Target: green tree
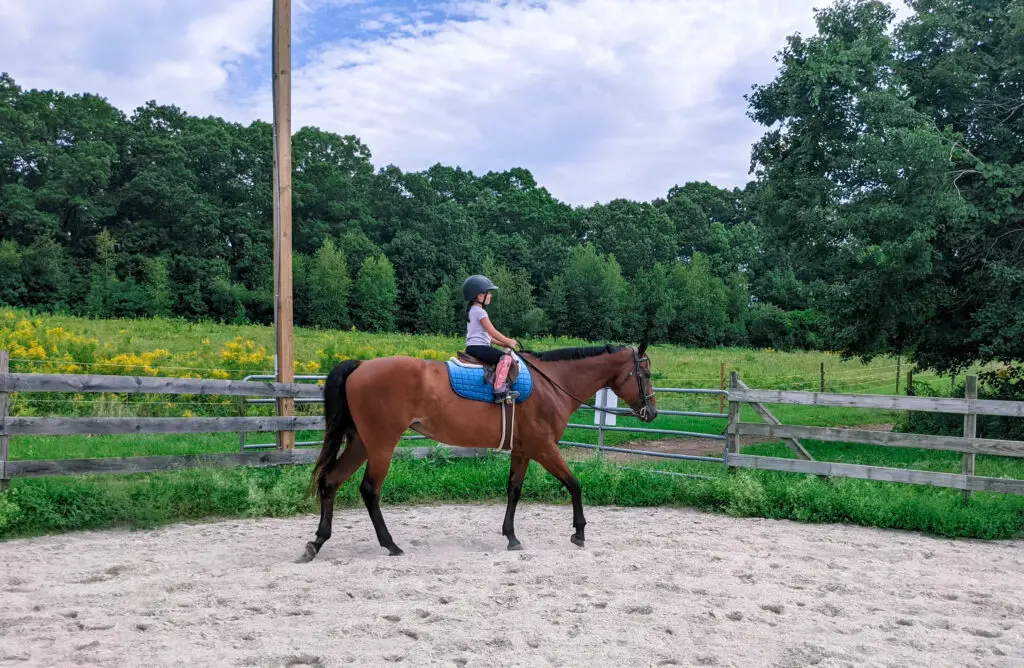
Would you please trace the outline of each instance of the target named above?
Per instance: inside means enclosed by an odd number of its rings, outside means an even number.
[[[729,326],[728,307],[728,297],[724,282],[711,272],[710,261],[701,253],[695,252],[690,265],[676,264],[673,268],[668,280],[674,298],[675,318],[672,334],[673,341],[684,345],[710,347],[722,344],[726,339]]]
[[[161,256],[147,259],[146,266],[146,277],[149,288],[152,304],[152,311],[154,315],[166,317],[171,315],[174,304],[167,259]]]
[[[729,324],[724,343],[733,346],[745,346],[748,340],[747,317],[751,297],[746,277],[743,273],[734,272],[728,276],[725,282],[726,308]]]
[[[361,329],[378,332],[391,332],[395,330],[397,313],[397,287],[394,270],[386,256],[379,254],[365,260],[360,269],[352,292],[354,312],[357,324]]]
[[[758,206],[764,225],[767,246],[793,266],[799,282],[827,284],[821,307],[836,326],[835,343],[849,353],[867,357],[881,353],[914,350],[937,365],[957,364],[978,354],[978,347],[946,336],[952,322],[967,323],[971,315],[963,311],[977,297],[961,273],[975,261],[970,207],[952,185],[950,155],[956,156],[956,134],[937,128],[934,119],[919,109],[907,86],[890,29],[894,11],[881,1],[843,0],[816,14],[818,34],[810,38],[791,36],[779,59],[783,66],[776,78],[750,95],[751,117],[772,129],[754,146],[753,161],[759,183]],[[755,320],[750,319],[750,334],[755,337]]]
[[[625,312],[626,325],[626,333],[629,339],[635,342],[643,341],[656,342],[668,341],[671,328],[676,316],[676,305],[669,278],[670,274],[669,264],[656,263],[651,269],[642,268],[629,283],[627,302],[630,308]]]
[[[0,302],[12,306],[20,305],[25,294],[25,289],[22,272],[22,255],[21,250],[15,241],[10,239],[0,242]]]
[[[568,263],[554,288],[557,292],[549,295],[549,307],[559,326],[558,333],[590,340],[615,339],[622,334],[624,300],[627,286],[617,262],[613,256],[600,254],[590,245],[574,247]]]
[[[786,351],[792,349],[794,342],[794,337],[790,319],[787,313],[780,308],[772,304],[758,303],[751,308],[747,318],[750,343],[757,348],[772,348],[776,350]]]
[[[548,324],[552,333],[563,333],[568,331],[570,315],[568,300],[568,293],[564,277],[560,274],[554,276],[548,283],[544,293],[542,302],[548,318]]]
[[[419,323],[418,331],[435,334],[455,334],[461,331],[457,308],[455,299],[457,290],[446,279],[431,295],[429,299],[423,302],[418,319]]]
[[[529,273],[524,269],[513,271],[498,263],[491,256],[484,260],[483,271],[500,289],[493,294],[492,302],[487,309],[491,320],[500,331],[513,338],[528,334],[531,326],[537,327],[536,314],[530,315],[535,308],[535,301],[529,279]],[[531,316],[535,321],[530,321]]]
[[[48,236],[44,236],[34,240],[22,253],[22,271],[26,292],[26,302],[35,305],[41,305],[51,308],[67,307],[67,303],[72,293],[82,294],[88,289],[79,289],[78,283],[86,283],[73,272],[67,257],[64,247]]]
[[[322,242],[308,266],[308,282],[310,317],[311,322],[318,327],[340,329],[348,328],[351,324],[348,308],[350,280],[345,256],[334,244],[328,236]]]
[[[673,220],[662,211],[650,204],[617,199],[606,205],[597,204],[585,211],[581,221],[586,238],[591,239],[598,252],[613,255],[620,264],[623,275],[630,278],[643,268],[649,268],[659,261],[673,261],[677,256],[676,229]]]
[[[97,260],[93,265],[90,276],[90,288],[86,305],[86,312],[90,315],[96,317],[112,317],[114,313],[114,303],[117,298],[120,286],[115,272],[116,250],[116,242],[105,228],[96,238],[95,243],[96,247],[95,251]]]
[[[381,252],[380,248],[370,240],[368,236],[361,230],[349,230],[342,236],[340,248],[348,263],[350,277],[354,278],[365,259]]]

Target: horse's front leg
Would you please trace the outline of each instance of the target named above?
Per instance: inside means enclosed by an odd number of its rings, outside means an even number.
[[[502,533],[509,540],[507,549],[511,551],[522,550],[523,546],[515,535],[514,526],[514,517],[521,495],[523,482],[529,466],[529,458],[519,452],[512,452],[507,490],[507,506],[502,528]]]
[[[534,457],[542,466],[565,486],[571,497],[573,508],[573,524],[575,532],[571,539],[571,543],[583,548],[585,541],[585,528],[586,522],[583,511],[581,486],[564,460],[556,444],[553,444],[534,456]]]

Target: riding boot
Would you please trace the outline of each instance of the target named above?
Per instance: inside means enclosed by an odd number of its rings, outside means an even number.
[[[496,367],[494,381],[494,403],[500,403],[512,401],[519,396],[519,392],[513,390],[508,387],[507,378],[512,359],[510,355],[505,354],[500,357]]]

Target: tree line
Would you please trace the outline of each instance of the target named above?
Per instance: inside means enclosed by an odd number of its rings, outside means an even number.
[[[703,346],[726,344],[786,347],[814,344],[795,323],[816,320],[777,303],[788,278],[760,260],[757,224],[747,205],[749,191],[688,182],[653,202],[617,201],[577,208],[558,201],[523,168],[477,175],[461,168],[436,165],[422,172],[404,172],[391,164],[375,172],[369,149],[356,138],[304,126],[293,137],[294,300],[296,324],[332,328],[441,333],[464,332],[465,311],[460,282],[471,273],[487,273],[501,288],[492,306],[494,322],[513,336],[566,335],[595,340],[640,338]],[[150,103],[126,115],[96,95],[21,89],[9,75],[0,78],[0,296],[5,304],[105,317],[176,316],[192,319],[271,323],[272,317],[272,127],[260,121],[246,125],[192,116],[175,107]]]
[[[482,174],[439,164],[418,173],[372,165],[370,150],[356,137],[304,126],[293,135],[294,313],[299,325],[391,331],[458,333],[465,327],[460,283],[467,274],[485,272],[502,288],[491,309],[498,327],[518,337],[552,334],[599,340],[648,338],[694,346],[736,345],[833,349],[864,357],[897,352],[938,371],[955,370],[975,361],[1019,361],[1024,350],[1024,11],[1021,0],[910,0],[911,15],[897,26],[891,7],[874,0],[842,0],[816,13],[817,35],[788,38],[776,77],[747,96],[750,116],[767,129],[752,149],[752,181],[743,188],[724,189],[706,182],[684,183],[649,203],[620,199],[590,206],[571,206],[556,199],[523,168]],[[163,316],[268,323],[272,318],[272,135],[269,123],[236,124],[151,102],[126,115],[96,95],[22,89],[7,75],[0,76],[0,302],[100,316]]]

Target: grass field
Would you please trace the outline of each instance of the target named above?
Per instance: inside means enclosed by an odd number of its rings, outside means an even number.
[[[717,464],[657,460],[619,466],[600,456],[573,463],[589,504],[652,505],[679,504],[732,514],[861,524],[926,531],[940,535],[1003,538],[1020,535],[1024,522],[1024,498],[979,493],[965,508],[958,491],[856,480],[822,481],[812,476],[750,471],[726,473]],[[315,511],[315,501],[304,494],[310,467],[273,469],[203,470],[159,474],[13,481],[10,491],[0,495],[0,537],[122,525],[137,527],[204,517],[280,515]],[[273,333],[269,327],[196,324],[170,320],[99,321],[65,316],[40,315],[0,309],[0,349],[10,350],[12,371],[226,378],[273,372]],[[826,390],[883,394],[896,392],[898,361],[883,358],[866,365],[827,354],[726,349],[692,350],[657,345],[650,352],[656,387],[719,388],[722,363],[755,388],[819,390],[823,364]],[[385,486],[386,503],[504,500],[507,462],[502,455],[478,460],[411,460],[398,456]],[[14,415],[147,416],[238,415],[240,408],[237,398],[122,395],[65,395],[20,393],[10,396]],[[239,449],[238,434],[172,436],[11,437],[10,459],[38,459],[230,452]],[[296,335],[296,373],[320,374],[341,359],[402,354],[442,361],[462,347],[460,338],[297,330]],[[814,442],[805,444],[817,459],[939,471],[959,472],[959,454]],[[779,406],[772,409],[784,423],[823,426],[850,426],[899,422],[901,414],[890,411]],[[524,500],[568,501],[559,484],[533,464]],[[721,435],[726,421],[719,419],[661,416],[653,427]],[[719,397],[661,394],[658,407],[717,412]],[[1024,478],[1024,467],[1009,458],[978,457],[977,474]],[[568,338],[523,341],[528,347],[540,350],[585,343]],[[780,444],[746,446],[745,453],[791,456]],[[664,436],[608,433],[604,442],[614,444]],[[565,437],[574,441],[596,443],[596,431],[568,430]],[[349,483],[341,491],[341,504],[360,504],[355,484]],[[653,475],[646,470],[652,468],[707,478]],[[950,379],[919,376],[914,380],[944,386]],[[593,413],[580,411],[573,422],[593,424]],[[270,414],[270,406],[251,406],[248,414]],[[273,440],[270,434],[250,434],[250,442]],[[319,432],[298,433],[299,440],[318,440]],[[300,406],[301,412],[319,413],[320,404]],[[742,419],[758,421],[754,412],[745,406]],[[638,425],[636,419],[619,417],[619,426]]]

